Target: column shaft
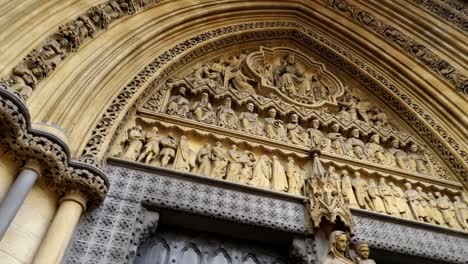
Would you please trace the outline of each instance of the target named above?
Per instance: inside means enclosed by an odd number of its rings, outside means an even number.
[[[13,183],[0,205],[0,240],[2,239],[7,230],[20,208],[39,176],[39,173],[35,170],[26,167],[22,169],[22,170]]]

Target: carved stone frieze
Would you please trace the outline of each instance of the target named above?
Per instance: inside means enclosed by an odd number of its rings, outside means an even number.
[[[425,65],[440,77],[452,85],[457,91],[467,95],[468,93],[468,77],[461,71],[447,61],[440,57],[431,50],[410,37],[405,35],[397,29],[382,22],[371,14],[352,4],[345,0],[326,0],[327,4],[332,8],[338,11],[369,28],[389,42],[396,46]]]
[[[51,134],[35,130],[31,128],[31,120],[24,101],[15,96],[13,91],[8,87],[2,86],[0,89],[0,131],[2,144],[13,152],[16,160],[23,161],[30,159],[37,159],[44,168],[44,173],[41,179],[45,182],[47,186],[60,194],[64,194],[68,189],[78,189],[87,195],[90,205],[94,207],[103,201],[106,195],[109,185],[106,178],[102,172],[87,164],[71,160],[69,151],[65,143],[55,136]]]
[[[458,28],[463,31],[468,32],[468,9],[460,3],[455,0],[409,0],[420,7],[425,9],[429,12],[443,19],[450,24]]]
[[[160,2],[160,0],[112,0],[93,7],[89,9],[74,20],[63,25],[59,26],[58,30],[46,38],[40,46],[34,49],[13,69],[11,75],[7,78],[0,81],[15,90],[18,96],[27,99],[38,84],[50,75],[65,58],[71,54],[77,51],[84,42],[92,38],[99,32],[107,29],[109,25],[122,17],[132,15],[145,9],[153,6]]]

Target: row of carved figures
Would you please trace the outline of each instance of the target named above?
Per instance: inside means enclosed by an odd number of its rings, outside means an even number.
[[[446,195],[439,192],[424,192],[421,186],[414,187],[408,182],[404,184],[404,190],[391,181],[387,183],[384,177],[379,178],[378,182],[374,179],[364,180],[358,171],[354,172],[354,177],[352,180],[345,169],[340,174],[336,173],[334,167],[329,167],[328,173],[330,177],[336,179],[336,188],[341,191],[346,202],[351,207],[360,208],[374,211],[408,219],[417,220],[429,223],[448,226],[454,228],[463,229],[468,230],[468,206],[460,196],[455,196],[453,203]]]
[[[384,148],[380,141],[380,136],[376,134],[371,135],[367,144],[363,141],[357,128],[352,129],[349,138],[343,136],[337,123],[331,124],[329,132],[325,133],[321,130],[319,120],[315,119],[311,121],[312,128],[304,129],[299,123],[299,117],[295,114],[290,115],[289,124],[276,118],[277,112],[273,107],[269,109],[266,117],[262,121],[254,110],[254,104],[250,102],[246,104],[246,110],[238,115],[231,107],[231,99],[227,96],[221,105],[215,110],[209,101],[209,97],[206,92],[202,93],[200,101],[191,104],[185,96],[185,88],[181,87],[178,95],[170,96],[166,109],[167,114],[174,115],[234,130],[241,130],[247,133],[304,146],[319,148],[323,151],[362,160],[366,160],[389,166],[393,166],[413,172],[424,174],[435,175],[433,165],[416,144],[411,144],[407,151],[400,149],[400,142],[396,139],[392,139],[390,148]]]
[[[285,164],[276,156],[262,155],[258,158],[252,151],[240,151],[236,145],[232,145],[227,152],[219,141],[212,145],[206,144],[196,152],[192,150],[187,138],[183,134],[178,140],[170,131],[167,136],[161,137],[157,127],[153,127],[151,131],[143,133],[141,126],[138,125],[129,129],[127,138],[123,143],[125,147],[119,157],[161,167],[169,168],[184,172],[190,172],[201,175],[278,191],[286,192],[296,195],[302,195],[306,176],[305,170],[297,165],[293,157],[288,157]],[[443,195],[439,192],[431,193],[423,192],[420,186],[413,189],[410,183],[406,183],[404,191],[392,182],[387,183],[384,178],[380,178],[378,183],[373,179],[366,180],[360,177],[360,172],[354,172],[354,180],[350,177],[347,170],[341,171],[341,176],[336,171],[334,167],[330,166],[327,173],[329,177],[335,179],[335,188],[341,192],[347,203],[352,207],[361,208],[405,218],[457,228],[468,228],[468,207],[459,196],[454,197],[453,204],[447,195]]]

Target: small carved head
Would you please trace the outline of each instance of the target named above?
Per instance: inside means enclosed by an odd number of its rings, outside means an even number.
[[[412,185],[411,184],[407,182],[407,183],[404,184],[404,186],[407,187],[405,188],[409,190],[412,189]]]
[[[288,159],[289,163],[294,163],[295,162],[293,157],[289,156],[288,155]]]
[[[376,183],[374,179],[370,179],[369,181],[369,185],[375,185]]]
[[[392,147],[395,148],[399,148],[399,141],[397,139],[393,139],[391,143]]]
[[[290,122],[294,123],[298,123],[298,115],[294,113],[293,112],[290,116]]]
[[[204,102],[208,101],[209,98],[208,93],[204,92],[202,94],[202,101],[206,101]]]
[[[231,106],[231,99],[230,97],[226,97],[224,100],[223,104],[225,105],[223,106],[230,108]]]
[[[379,179],[380,183],[385,183],[385,178],[381,177]]]
[[[254,108],[254,104],[250,102],[248,104],[247,102],[246,108],[249,112],[253,112]]]
[[[418,146],[415,144],[413,144],[410,146],[410,150],[413,152],[417,152],[418,150]]]
[[[276,115],[276,109],[274,108],[270,108],[268,111],[268,115],[270,118],[274,118]]]
[[[231,144],[231,149],[233,150],[237,150],[238,146],[237,148],[237,145],[233,144],[232,146]]]
[[[338,132],[340,128],[340,127],[337,123],[333,123],[331,127],[333,133],[334,132]]]
[[[423,191],[422,190],[422,187],[421,186],[417,186],[415,189],[419,192]]]
[[[360,172],[359,171],[355,171],[354,174],[355,178],[360,178]]]
[[[359,138],[359,130],[355,128],[353,129],[352,129],[351,133],[352,137],[357,138]]]
[[[318,119],[313,119],[312,122],[312,126],[314,129],[318,129],[320,127],[320,123]]]
[[[371,136],[370,141],[374,143],[379,144],[380,142],[380,138],[378,134],[375,134]]]
[[[332,249],[333,252],[335,250],[342,255],[345,255],[346,250],[347,252],[348,244],[348,238],[345,232],[337,230],[338,231],[333,231],[330,236],[330,240]]]
[[[221,147],[222,146],[221,142],[217,141],[215,144],[216,147]]]
[[[286,63],[291,65],[295,64],[295,58],[294,54],[288,54],[287,56],[286,54],[285,61]]]
[[[342,170],[341,172],[343,176],[348,176],[348,171],[346,170]]]
[[[434,193],[435,197],[437,197],[438,198],[442,196],[440,192],[436,192]]]
[[[454,196],[454,200],[458,202],[459,201],[461,201],[461,197],[459,196]]]
[[[178,92],[180,93],[178,94],[185,95],[186,90],[185,87],[180,87]]]
[[[368,242],[364,241],[359,241],[356,245],[356,252],[359,258],[364,260],[369,258],[369,247]]]

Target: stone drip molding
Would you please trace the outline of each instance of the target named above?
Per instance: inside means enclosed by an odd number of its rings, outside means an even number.
[[[27,99],[40,82],[46,78],[71,54],[75,52],[87,41],[91,39],[100,32],[108,29],[110,25],[124,17],[133,15],[153,6],[161,2],[161,0],[124,0],[120,1],[110,1],[90,8],[75,19],[63,25],[59,26],[58,30],[47,37],[42,44],[34,49],[13,69],[11,75],[0,81],[4,86],[8,86],[14,89],[17,96],[22,98]]]
[[[452,85],[458,93],[459,92],[468,95],[468,77],[466,76],[458,69],[445,60],[441,58],[431,50],[410,37],[393,27],[384,23],[371,14],[360,8],[350,4],[345,0],[325,0],[326,4],[331,8],[341,13],[382,37],[387,42],[397,47],[411,57],[416,59],[435,73],[441,78]]]
[[[103,166],[106,153],[102,150],[106,150],[110,140],[115,139],[114,135],[118,135],[135,111],[143,105],[147,99],[161,87],[164,81],[172,73],[195,58],[217,49],[238,43],[260,40],[281,39],[294,39],[312,48],[322,56],[331,61],[357,79],[368,89],[390,105],[405,120],[429,142],[466,185],[468,184],[468,178],[465,165],[468,160],[468,154],[438,123],[407,95],[366,63],[334,42],[315,32],[294,22],[257,22],[220,28],[195,36],[171,48],[156,58],[139,73],[123,89],[112,102],[97,124],[82,154],[81,161],[97,166]],[[174,58],[191,48],[205,42],[209,42],[199,48],[193,50],[176,60],[159,73],[157,77],[139,97],[136,103],[132,105],[127,112],[123,112],[130,100],[153,75],[160,70]],[[222,36],[241,32],[245,32],[210,42],[207,41]],[[443,143],[439,136],[452,147],[453,151]],[[452,151],[456,152],[462,159],[455,156]],[[403,105],[399,100],[405,101]]]
[[[87,164],[71,160],[70,152],[66,144],[60,139],[52,134],[31,128],[31,119],[24,100],[19,99],[16,94],[4,85],[0,84],[0,132],[2,144],[6,145],[10,149],[14,151],[15,159],[19,161],[25,161],[29,159],[34,159],[38,161],[44,169],[42,177],[46,185],[59,194],[63,194],[68,190],[79,190],[87,195],[91,208],[103,202],[109,187],[109,183],[103,172]]]
[[[411,2],[430,13],[444,20],[448,23],[457,28],[465,32],[468,32],[468,21],[467,17],[468,13],[468,9],[461,4],[457,4],[456,1],[450,0],[408,0]]]

